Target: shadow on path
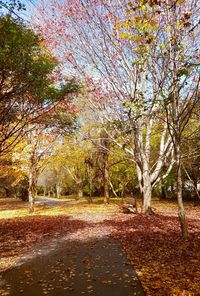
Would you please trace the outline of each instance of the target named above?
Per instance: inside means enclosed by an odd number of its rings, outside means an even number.
[[[60,243],[60,246],[50,253],[45,255],[39,255],[21,265],[7,271],[2,274],[2,286],[0,289],[1,295],[19,296],[40,296],[44,295],[55,296],[65,296],[69,295],[74,296],[89,295],[94,296],[134,296],[132,295],[144,296],[145,294],[140,283],[126,257],[117,242],[107,237],[93,241],[64,241]]]

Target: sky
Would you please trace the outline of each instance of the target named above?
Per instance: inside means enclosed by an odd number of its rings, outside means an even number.
[[[25,11],[19,13],[19,14],[25,21],[30,19],[32,12],[33,14],[34,6],[37,2],[37,0],[21,0],[21,2],[25,5],[26,9]]]
[[[16,15],[20,16],[24,21],[28,21],[33,13],[34,9],[34,7],[38,1],[39,0],[20,0],[21,3],[25,5],[26,9],[25,11],[16,11]],[[1,7],[1,11],[3,11],[4,15],[7,11],[7,9],[3,7],[2,9]],[[2,1],[2,3],[6,3],[6,1]]]

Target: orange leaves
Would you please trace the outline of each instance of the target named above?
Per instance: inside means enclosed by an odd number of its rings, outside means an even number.
[[[130,260],[135,268],[148,296],[152,296],[156,295],[163,296],[180,295],[195,296],[199,295],[199,282],[200,268],[199,264],[200,260],[200,248],[199,250],[200,240],[199,234],[200,228],[200,219],[197,219],[200,211],[196,212],[192,211],[189,221],[190,235],[190,241],[184,242],[179,234],[179,229],[178,218],[175,217],[176,210],[173,204],[165,203],[159,205],[160,209],[167,214],[157,215],[151,217],[143,215],[131,216],[128,221],[112,223],[116,226],[116,232],[114,236],[121,241],[127,253]]]
[[[128,258],[135,268],[148,296],[152,296],[156,295],[163,296],[195,296],[199,295],[200,261],[200,239],[199,235],[200,229],[200,209],[186,206],[189,220],[190,240],[186,242],[181,239],[177,214],[176,204],[167,202],[154,202],[153,206],[157,209],[158,214],[151,216],[140,214],[132,216],[119,213],[115,208],[108,206],[107,211],[103,209],[101,205],[84,206],[78,205],[74,205],[74,210],[63,206],[63,212],[70,213],[71,218],[64,216],[50,216],[50,212],[55,209],[49,209],[49,216],[35,216],[5,220],[0,220],[0,252],[5,261],[13,257],[15,258],[45,237],[51,239],[60,235],[64,235],[68,234],[68,242],[74,242],[74,246],[81,244],[88,244],[87,252],[81,258],[79,262],[84,268],[82,276],[86,281],[86,295],[95,289],[95,283],[96,279],[91,276],[92,270],[98,266],[102,266],[101,257],[103,253],[107,254],[108,243],[102,245],[99,253],[95,253],[97,248],[91,242],[103,241],[106,236],[110,235],[119,240],[127,254]],[[114,270],[110,270],[109,264],[114,266],[118,263],[117,259],[112,258],[109,262],[105,261],[106,267],[105,276],[101,278],[100,285],[110,287],[114,286],[116,281],[130,283],[130,274],[125,270],[118,274]],[[70,265],[62,271],[61,276],[62,282],[67,280],[73,281],[77,274],[77,271],[74,265]],[[51,276],[57,275],[60,271],[59,266],[63,263],[59,261],[58,265],[54,266],[50,272]],[[45,295],[52,287],[47,287],[46,282],[43,282],[42,288]],[[70,250],[70,257],[73,258],[78,254],[77,250],[74,248]],[[95,257],[95,263],[88,255],[89,250]],[[74,287],[69,285],[65,287],[69,292]],[[124,261],[122,265],[129,266],[129,261]],[[134,280],[131,286],[135,286]],[[120,250],[116,252],[121,255]],[[49,241],[47,245],[50,246]]]
[[[176,3],[178,4],[182,4],[186,1],[184,0],[177,0]]]
[[[24,218],[18,218],[7,220],[1,220],[0,227],[0,231],[1,235],[0,240],[0,251],[1,255],[0,266],[0,271],[6,268],[8,265],[4,264],[5,258],[10,258],[12,264],[13,261],[12,258],[13,256],[16,261],[16,258],[30,248],[34,244],[42,239],[47,238],[52,238],[61,234],[65,234],[70,233],[84,227],[85,223],[81,221],[76,220],[70,221],[68,217],[64,216],[57,217],[41,216],[31,216]]]

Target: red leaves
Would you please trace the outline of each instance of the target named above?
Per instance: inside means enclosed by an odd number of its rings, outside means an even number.
[[[33,216],[35,217],[17,218],[10,220],[1,220],[0,227],[0,231],[1,235],[0,240],[0,251],[2,262],[0,260],[0,271],[9,266],[9,261],[7,266],[4,263],[7,258],[15,257],[15,259],[30,248],[37,242],[45,237],[52,238],[56,236],[70,233],[82,228],[87,224],[82,221],[76,220],[69,220],[69,218],[65,216],[54,217],[44,216]]]
[[[189,219],[190,236],[190,240],[186,242],[181,238],[179,227],[178,218],[171,216],[158,215],[152,216],[139,215],[135,216],[131,216],[128,221],[114,222],[116,230],[115,237],[120,240],[140,278],[145,289],[148,295],[199,295],[199,284],[200,268],[199,264],[200,260],[200,239],[199,235],[200,227],[200,220],[196,219]]]
[[[59,235],[64,235],[68,234],[67,239],[74,242],[74,245],[95,241],[106,237],[110,234],[120,241],[139,277],[146,291],[148,296],[155,295],[163,296],[174,295],[180,296],[181,295],[195,296],[199,295],[200,261],[200,229],[199,208],[187,208],[190,237],[189,241],[184,241],[181,236],[178,222],[176,205],[168,203],[158,203],[155,207],[160,210],[160,214],[150,216],[142,214],[134,215],[128,215],[120,214],[118,210],[109,206],[103,212],[101,205],[94,210],[94,205],[86,208],[77,205],[70,214],[74,219],[63,216],[31,216],[24,218],[17,218],[8,220],[0,220],[0,252],[4,261],[20,255],[44,237],[50,239]],[[91,262],[87,257],[83,257],[82,262],[85,266],[87,273],[91,268]],[[165,214],[161,214],[161,210],[165,210]],[[65,212],[70,211],[66,207]],[[105,277],[105,283],[109,284]],[[69,256],[74,256],[71,252]],[[116,264],[113,260],[112,264]]]

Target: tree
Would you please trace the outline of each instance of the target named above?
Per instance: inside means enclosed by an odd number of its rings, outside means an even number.
[[[67,134],[71,133],[75,127],[74,122],[75,118],[74,113],[74,109],[69,106],[68,104],[63,106],[63,102],[62,102],[52,110],[45,114],[39,117],[38,121],[34,123],[31,127],[31,129],[27,135],[22,140],[23,148],[19,147],[20,151],[19,150],[15,152],[15,158],[17,157],[21,162],[22,166],[27,173],[28,181],[29,212],[31,213],[34,212],[34,206],[35,198],[37,194],[37,185],[39,174],[41,174],[43,169],[48,165],[50,159],[54,154],[56,150],[57,146],[62,146],[62,140],[60,144],[58,137],[62,135],[62,133]],[[57,180],[56,184],[57,194],[60,195],[60,177],[57,173]]]
[[[26,10],[25,9],[25,5],[19,0],[15,1],[17,0],[0,0],[0,12],[4,12],[4,10],[6,10],[6,14],[8,14],[9,12],[10,15],[17,16],[17,18],[19,18],[18,11]]]
[[[199,20],[197,16],[198,6],[196,1],[183,1],[149,2],[140,0],[129,2],[130,10],[130,20],[126,25],[131,31],[124,31],[123,27],[125,23],[121,23],[118,27],[122,30],[121,36],[126,39],[133,40],[138,44],[137,52],[139,56],[143,55],[143,72],[147,75],[152,75],[151,78],[157,80],[157,85],[153,90],[158,95],[158,99],[162,102],[162,97],[166,116],[166,123],[173,147],[176,169],[176,182],[180,224],[183,236],[187,238],[188,234],[182,198],[182,184],[181,161],[182,157],[181,148],[184,130],[188,123],[195,106],[199,101],[199,84],[200,80],[199,67],[199,58],[197,40]],[[137,28],[138,32],[134,33]]]
[[[13,152],[13,159],[18,162],[18,166],[17,171],[23,171],[26,176],[27,176],[28,180],[28,190],[29,210],[30,214],[34,212],[34,208],[35,198],[37,194],[37,182],[40,171],[44,167],[48,160],[48,158],[51,154],[53,150],[53,144],[55,141],[56,136],[49,133],[45,126],[41,125],[39,126],[35,126],[31,131],[26,138],[22,139],[20,143],[15,147],[15,152]]]
[[[199,174],[200,168],[200,153],[199,155],[200,147],[200,139],[199,130],[200,132],[199,126],[200,122],[199,113],[199,106],[198,104],[194,110],[192,117],[191,117],[184,133],[182,149],[182,167],[184,172],[185,178],[185,180],[189,182],[190,186],[192,188],[195,195],[198,199],[198,203],[200,203],[200,187],[199,189],[200,178]]]
[[[42,44],[42,38],[34,33],[31,29],[26,28],[20,21],[15,20],[8,16],[0,17],[0,155],[4,154],[12,150],[18,141],[27,131],[27,127],[43,114],[48,112],[55,107],[58,102],[65,99],[69,100],[69,95],[76,91],[78,87],[72,79],[67,81],[57,73],[56,67],[59,63],[49,53]]]
[[[85,83],[88,92],[87,96],[98,117],[99,122],[113,127],[111,131],[105,128],[108,137],[117,145],[130,154],[136,165],[139,185],[143,199],[142,212],[150,212],[152,189],[161,176],[165,177],[172,168],[173,161],[173,145],[167,129],[167,124],[163,124],[164,114],[163,104],[158,103],[159,91],[162,87],[155,78],[159,70],[159,64],[154,68],[155,59],[148,60],[149,55],[144,47],[138,43],[141,39],[141,29],[144,36],[150,30],[156,36],[156,30],[150,22],[150,29],[145,27],[151,18],[151,14],[144,11],[142,6],[137,6],[134,18],[139,20],[136,24],[134,40],[127,40],[131,26],[129,26],[130,13],[128,11],[129,7],[125,1],[83,1],[79,0],[73,1],[48,1],[48,10],[44,2],[41,2],[35,21],[43,32],[46,39],[46,43],[57,56],[63,64],[68,65],[68,69]],[[158,159],[153,163],[151,153],[152,130],[159,126],[160,142],[158,149]],[[156,52],[156,41],[152,46],[148,43],[149,52]],[[124,27],[128,32],[123,32]]]
[[[104,129],[101,131],[100,138],[100,146],[98,150],[99,150],[100,163],[101,163],[100,167],[102,171],[103,182],[104,192],[104,202],[105,204],[109,204],[109,195],[110,197],[109,190],[110,185],[109,168],[109,160],[110,148],[111,144],[107,133],[106,133]]]

